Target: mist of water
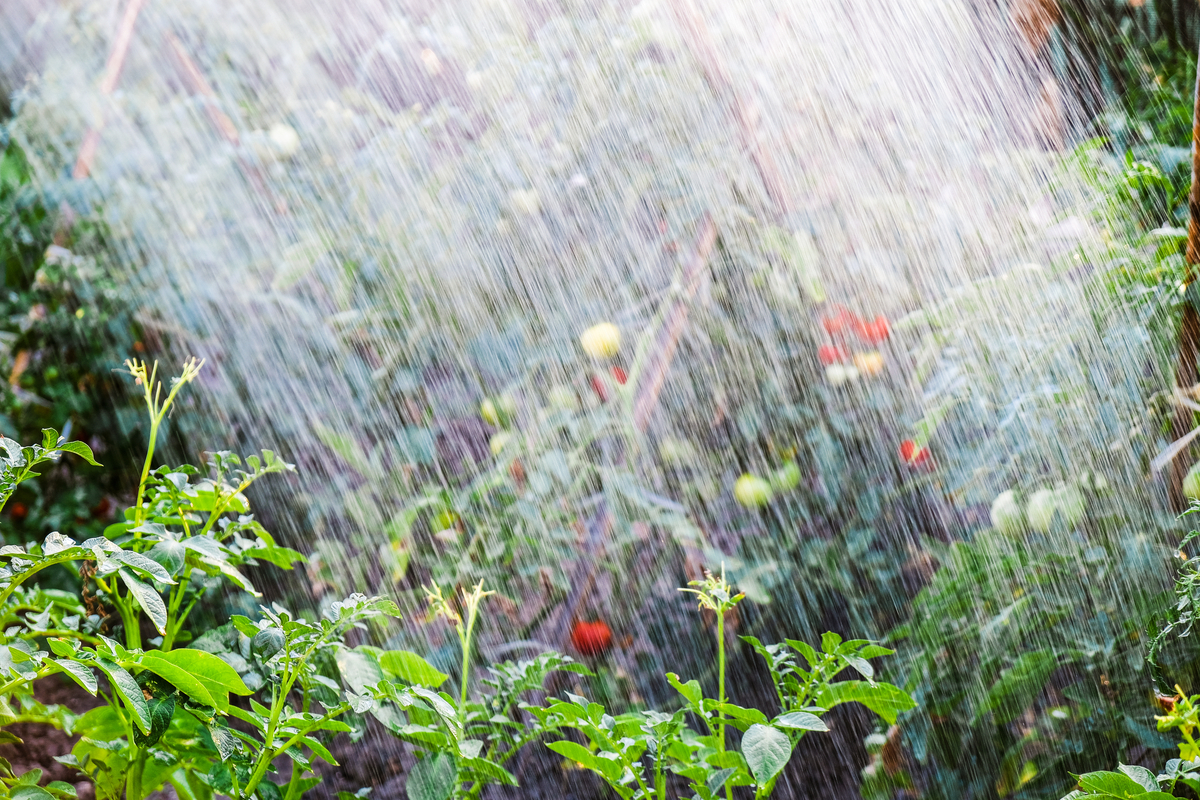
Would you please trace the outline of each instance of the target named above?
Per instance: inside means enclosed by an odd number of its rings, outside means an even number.
[[[563,630],[553,611],[570,592],[582,552],[636,579],[590,574],[598,587],[578,603],[616,618],[632,643],[613,656],[617,673],[661,672],[689,656],[662,635],[662,620],[689,614],[673,590],[687,571],[727,559],[737,580],[776,597],[776,613],[807,630],[817,622],[771,551],[820,537],[823,523],[789,505],[762,516],[738,508],[730,487],[742,471],[766,472],[798,446],[807,488],[830,518],[857,513],[874,485],[823,485],[839,457],[928,484],[933,510],[886,524],[900,540],[978,527],[996,493],[1034,477],[1049,485],[1093,469],[1123,482],[1115,513],[1157,519],[1143,467],[1157,434],[1139,426],[1147,383],[1162,382],[1141,308],[1116,301],[1097,312],[1086,293],[1087,259],[1105,248],[1088,189],[1051,148],[1042,101],[1045,83],[1007,14],[984,3],[920,0],[911,3],[666,0],[542,3],[535,0],[307,2],[154,1],[141,8],[115,91],[98,90],[125,6],[83,1],[0,14],[18,114],[12,128],[47,183],[65,183],[90,130],[100,135],[85,187],[88,208],[110,227],[114,265],[136,299],[147,334],[209,361],[194,410],[207,427],[196,447],[272,448],[301,465],[298,480],[262,498],[284,531],[320,555],[306,580],[318,596],[368,587],[413,598],[414,577],[461,581],[503,572],[516,609],[497,616],[485,648],[504,654],[507,635],[538,641]],[[480,399],[512,393],[525,475],[511,478],[528,506],[516,543],[466,553],[465,544],[409,537],[424,489],[442,484],[457,498],[472,481],[509,472],[491,457]],[[652,350],[663,312],[691,292],[682,338],[639,444],[615,454],[539,448],[567,422],[578,436],[600,424],[629,425],[619,401],[600,403],[591,375],[618,391],[613,379],[579,351],[578,334],[605,319],[622,330],[621,368],[632,369],[639,336]],[[837,304],[894,322],[882,376],[835,385],[825,382],[814,353],[826,336],[817,321]],[[769,421],[805,403],[876,431],[863,453],[833,452],[819,436],[793,443]],[[600,485],[635,481],[645,506],[620,509],[592,551],[577,526],[595,518],[598,490],[586,460],[607,464]],[[907,473],[895,449],[923,420],[943,420],[942,478]],[[717,238],[694,282],[686,272],[710,218]],[[1130,320],[1120,341],[1096,338],[1095,313]],[[674,534],[680,545],[629,550],[650,537],[648,522]],[[673,469],[662,445],[687,448],[688,470]],[[855,618],[867,636],[886,632],[869,611]],[[750,445],[718,448],[739,435]]]

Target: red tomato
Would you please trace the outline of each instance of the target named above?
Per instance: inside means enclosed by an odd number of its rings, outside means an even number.
[[[10,508],[10,513],[14,520],[20,521],[25,519],[29,510],[26,505],[20,502],[14,502]]]
[[[627,375],[625,371],[618,366],[612,366],[611,371],[613,376],[619,384],[624,385],[627,380]]]
[[[890,332],[888,320],[883,315],[879,315],[874,320],[869,322],[860,320],[856,322],[856,329],[859,337],[865,341],[874,344],[880,343],[888,339]]]
[[[822,345],[818,350],[818,359],[823,366],[830,366],[838,363],[842,363],[848,360],[847,353],[841,348],[830,345]]]
[[[575,622],[571,635],[571,641],[576,650],[585,656],[597,656],[603,654],[611,647],[612,639],[612,632],[608,625],[602,620],[582,621]]]
[[[903,461],[910,467],[928,469],[932,468],[931,454],[928,447],[921,447],[911,440],[904,440],[899,447],[899,453]]]
[[[592,387],[596,394],[602,402],[607,402],[609,399],[609,392],[603,381],[597,375],[591,375],[590,382]]]
[[[843,307],[837,306],[833,312],[825,316],[822,320],[822,325],[831,336],[844,336],[861,323],[857,316]]]

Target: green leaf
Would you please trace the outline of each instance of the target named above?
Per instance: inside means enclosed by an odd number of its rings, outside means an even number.
[[[95,460],[93,452],[87,444],[79,441],[71,441],[55,446],[57,450],[74,454],[82,458],[93,466],[103,466]]]
[[[503,785],[514,786],[518,783],[515,777],[500,765],[486,759],[478,758],[466,758],[461,761],[461,768],[469,771],[475,775],[489,782],[498,783]]]
[[[14,788],[9,796],[13,800],[55,800],[54,796],[44,789],[35,785],[21,785]]]
[[[159,658],[165,660],[189,672],[205,683],[221,687],[224,691],[243,696],[249,696],[254,692],[246,685],[236,670],[220,657],[202,650],[190,649],[179,649],[171,651],[154,653]]]
[[[1159,790],[1159,786],[1154,773],[1144,767],[1133,765],[1119,764],[1118,770],[1132,779],[1139,784],[1148,792],[1154,792]]]
[[[161,597],[153,587],[137,578],[130,569],[123,567],[119,571],[120,576],[160,634],[166,635],[165,627],[168,619],[166,607]]]
[[[618,781],[624,768],[615,760],[599,757],[583,746],[568,740],[554,742],[547,743],[547,747],[554,752],[599,774],[609,781]]]
[[[725,768],[714,773],[707,779],[706,786],[710,794],[714,795],[723,787],[725,783],[736,771],[734,768]]]
[[[1118,772],[1098,771],[1078,776],[1078,781],[1080,788],[1087,792],[1108,795],[1119,798],[1131,798],[1146,794],[1146,788],[1129,776]]]
[[[772,724],[781,728],[811,731],[829,731],[828,727],[819,717],[809,712],[797,711],[781,715],[774,720]]]
[[[997,723],[1007,723],[1024,711],[1034,699],[1058,665],[1057,657],[1049,649],[1024,653],[1018,657],[1009,668],[1005,669],[989,690],[985,701],[980,710],[980,714],[992,711]]]
[[[125,550],[121,550],[111,555],[112,560],[125,564],[133,569],[146,574],[151,578],[159,582],[170,585],[176,584],[173,578],[161,564],[148,556],[136,552]]]
[[[228,708],[228,693],[218,691],[216,698],[196,675],[164,658],[162,654],[152,651],[142,655],[139,661],[139,666],[159,676],[195,701],[203,705],[223,710]]]
[[[702,690],[697,680],[691,680],[686,683],[682,683],[676,673],[667,672],[666,676],[670,685],[694,707],[698,707],[703,699]]]
[[[827,709],[846,702],[859,702],[877,714],[890,724],[894,724],[899,713],[916,707],[915,701],[900,688],[888,683],[871,683],[854,680],[825,685],[812,700],[814,705]]]
[[[438,670],[417,654],[407,651],[390,650],[382,652],[378,657],[379,664],[385,672],[411,685],[419,685],[432,689],[436,689],[448,679],[448,675]]]
[[[140,747],[152,746],[158,742],[169,726],[176,705],[174,696],[156,697],[148,700],[148,705],[150,717],[150,732],[144,736],[135,730],[134,743]]]
[[[140,687],[129,672],[117,664],[103,659],[97,659],[94,665],[109,677],[111,684],[134,712],[136,722],[143,733],[148,734],[150,730],[150,721],[148,705]]]
[[[872,681],[874,677],[874,670],[871,664],[865,659],[859,656],[847,655],[843,656],[852,668],[869,681]]]
[[[765,784],[780,773],[789,761],[792,753],[792,743],[788,736],[773,727],[757,724],[749,728],[742,739],[741,750],[751,772],[759,786]]]
[[[842,637],[836,633],[830,632],[825,632],[821,638],[821,642],[822,650],[826,653],[834,653],[842,642]]]
[[[98,688],[98,682],[91,669],[81,663],[69,660],[65,659],[51,659],[49,661],[59,667],[62,672],[66,674],[92,695],[96,695]]]
[[[365,694],[368,688],[376,686],[384,677],[380,665],[370,652],[357,649],[351,649],[342,647],[337,650],[336,657],[336,663],[344,684],[357,694]]]
[[[743,707],[728,703],[723,704],[715,703],[713,709],[723,712],[734,721],[736,726],[743,731],[754,724],[769,724],[768,718],[758,709]]]
[[[439,753],[427,757],[416,763],[410,771],[405,784],[408,800],[448,800],[456,786],[457,770],[454,759],[446,753]]]

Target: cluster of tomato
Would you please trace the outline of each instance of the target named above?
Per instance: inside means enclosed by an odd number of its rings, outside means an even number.
[[[889,322],[885,316],[879,315],[872,320],[867,320],[841,306],[836,306],[822,318],[822,326],[833,343],[822,345],[818,350],[818,359],[825,368],[827,381],[835,387],[863,376],[872,377],[882,372],[885,365],[885,359],[878,349],[878,345],[887,340],[890,334]]]
[[[912,469],[928,472],[932,471],[935,467],[929,447],[919,445],[911,439],[906,439],[899,445],[899,454],[902,462]]]

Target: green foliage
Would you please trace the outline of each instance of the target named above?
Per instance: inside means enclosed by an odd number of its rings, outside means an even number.
[[[898,713],[913,708],[913,700],[896,686],[874,681],[874,669],[868,659],[893,653],[866,640],[844,640],[833,632],[823,635],[820,650],[798,640],[766,646],[753,637],[741,637],[765,659],[778,700],[778,713],[771,717],[761,710],[728,703],[724,695],[724,648],[718,650],[720,680],[717,698],[706,698],[698,680],[681,681],[673,672],[666,676],[685,704],[673,713],[646,710],[611,716],[602,705],[568,692],[567,700],[551,699],[545,709],[530,709],[544,725],[578,731],[589,742],[587,747],[569,739],[546,745],[556,753],[598,774],[623,800],[662,800],[677,795],[669,790],[669,774],[683,779],[694,797],[703,800],[731,799],[734,786],[753,786],[756,799],[770,797],[799,740],[808,732],[829,730],[820,717],[838,704],[858,701],[893,724]],[[723,579],[710,576],[694,585],[702,607],[716,612],[719,621],[741,599]],[[726,722],[742,733],[738,750],[726,750]],[[864,680],[834,682],[834,678],[847,669],[854,669]],[[705,729],[696,732],[688,723],[689,716],[699,719]]]
[[[154,433],[182,388],[196,377],[200,365],[190,362],[166,396],[145,364],[129,362],[130,374],[143,386],[152,432],[136,503],[119,523],[80,543],[55,531],[37,545],[0,547],[0,612],[9,622],[0,641],[0,720],[6,724],[30,719],[57,724],[82,735],[72,751],[59,759],[93,780],[98,798],[138,799],[169,784],[186,800],[211,800],[215,792],[234,798],[297,797],[320,782],[311,772],[317,759],[334,762],[323,740],[350,727],[336,719],[352,709],[361,712],[375,701],[320,674],[317,664],[338,652],[348,631],[378,617],[398,613],[390,601],[356,595],[333,605],[325,617],[313,623],[279,608],[263,608],[260,622],[239,616],[229,625],[193,640],[186,622],[203,595],[225,583],[257,595],[243,570],[264,561],[287,570],[303,556],[278,545],[252,515],[244,491],[259,478],[293,469],[269,451],[242,459],[226,451],[212,454],[207,478],[192,466],[152,468]],[[44,465],[68,453],[98,466],[89,447],[46,430],[41,444],[24,447],[0,438],[0,507]],[[105,702],[77,719],[42,707],[31,694],[36,680],[61,673]],[[82,597],[40,588],[33,580],[43,569],[59,564],[78,564],[83,582],[96,586],[96,594]],[[281,755],[289,757],[293,771],[279,784],[273,783],[275,763]],[[38,777],[22,776],[11,788],[11,797],[35,796],[21,787]],[[249,697],[248,709],[230,698]],[[144,642],[146,626],[154,637]]]
[[[125,389],[116,373],[125,354],[144,347],[142,333],[112,274],[106,268],[109,254],[103,228],[83,220],[74,227],[72,241],[54,243],[54,211],[67,199],[58,183],[35,185],[24,152],[0,130],[0,376],[0,430],[17,441],[31,441],[46,426],[61,429],[70,438],[93,443],[107,466],[102,473],[86,473],[85,480],[65,466],[45,470],[38,480],[26,482],[7,507],[8,541],[38,541],[46,530],[69,530],[79,538],[100,534],[115,509],[113,497],[127,488],[137,472],[128,457],[127,439],[141,423],[136,407],[129,409]]]

